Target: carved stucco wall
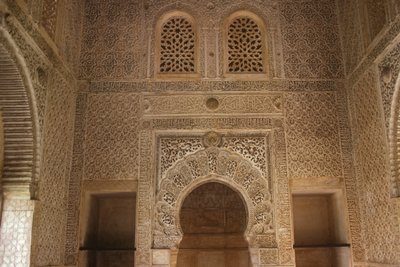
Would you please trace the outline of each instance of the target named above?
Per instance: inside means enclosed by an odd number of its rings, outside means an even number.
[[[2,25],[6,31],[10,33],[25,61],[31,78],[36,99],[36,107],[38,111],[38,129],[41,139],[39,140],[40,148],[37,152],[41,163],[37,181],[38,185],[34,193],[35,201],[29,201],[25,204],[21,201],[14,205],[12,201],[5,203],[11,203],[3,215],[8,215],[4,225],[4,231],[14,230],[21,234],[15,240],[22,242],[26,241],[24,256],[31,256],[30,263],[34,266],[63,265],[63,260],[65,237],[65,223],[67,209],[66,204],[68,188],[67,180],[69,176],[72,154],[73,131],[77,90],[77,82],[73,75],[77,64],[77,46],[80,42],[80,8],[79,1],[68,1],[58,14],[63,22],[58,26],[57,31],[67,39],[60,45],[53,40],[48,39],[42,28],[35,26],[41,17],[41,9],[42,1],[5,1],[6,6],[5,11],[9,14]],[[7,255],[3,259],[12,261],[1,262],[7,266],[28,266],[20,260],[22,256],[21,248],[7,250]],[[10,228],[7,223],[9,219],[14,228]],[[33,217],[33,227],[25,225],[32,222]],[[64,15],[69,19],[63,20]],[[33,15],[28,18],[27,13]],[[23,237],[25,233],[29,238]],[[9,234],[5,233],[4,238]]]
[[[362,63],[361,68],[364,64],[366,68],[371,64],[370,60],[374,60],[383,50],[388,44],[388,38],[392,38],[398,34],[398,25],[399,3],[396,1],[391,1],[379,0],[375,1],[369,0],[364,1],[344,0],[337,0],[337,10],[345,64],[346,74],[350,75],[355,69],[360,68],[359,64]],[[389,29],[385,36],[379,33]],[[365,56],[371,56],[367,59]]]
[[[91,0],[85,2],[85,6],[84,23],[82,37],[82,51],[80,57],[80,72],[79,77],[82,79],[135,79],[144,77],[144,68],[142,68],[146,63],[145,56],[147,52],[144,45],[146,42],[145,38],[144,15],[144,10],[142,2],[132,0],[102,1]]]
[[[315,183],[327,185],[344,180],[342,167],[341,142],[349,141],[341,138],[343,132],[339,126],[339,115],[341,111],[337,107],[337,98],[343,98],[330,83],[301,82],[290,85],[284,81],[278,85],[285,91],[296,90],[297,92],[278,93],[274,92],[269,93],[251,92],[244,95],[238,92],[211,94],[221,102],[218,111],[211,111],[206,107],[207,93],[197,94],[182,92],[177,95],[143,94],[135,93],[152,87],[137,83],[124,84],[109,82],[99,82],[88,86],[84,85],[78,101],[77,120],[78,126],[75,130],[75,135],[80,137],[76,141],[74,162],[83,169],[81,173],[73,171],[70,183],[79,184],[80,179],[107,181],[110,180],[139,179],[138,212],[138,261],[148,264],[150,260],[146,250],[150,249],[153,241],[148,223],[154,215],[146,208],[155,204],[156,184],[140,183],[140,181],[151,181],[158,171],[161,176],[178,160],[182,160],[187,153],[191,154],[204,148],[200,137],[175,137],[167,142],[165,138],[158,141],[165,152],[159,152],[152,131],[172,131],[178,136],[197,129],[205,130],[214,129],[240,129],[244,132],[260,129],[269,129],[270,125],[283,126],[287,127],[288,165],[291,180],[297,180],[297,184],[311,185]],[[283,205],[280,222],[285,227],[290,227],[290,204],[288,200],[288,177],[279,181],[284,183],[281,188],[286,196],[278,197],[276,206]],[[76,232],[77,214],[73,213],[67,227],[71,228],[67,237],[67,258],[73,262],[77,247]],[[123,156],[118,169],[107,163],[92,165],[92,159],[111,152],[108,158],[113,161]],[[229,147],[245,157],[263,154],[238,143]],[[286,247],[290,256],[292,243],[291,236],[285,237],[285,233],[279,233],[278,242],[288,242],[280,247]],[[79,193],[69,191],[70,201],[75,207],[79,206]],[[225,118],[226,114],[249,114],[241,118]],[[278,164],[267,165],[267,169],[262,172],[275,172]],[[273,118],[285,111],[285,124],[281,121]],[[234,88],[240,88],[240,82],[227,83]],[[205,90],[200,84],[186,83],[190,86]],[[201,116],[197,118],[180,117],[185,114]],[[260,255],[276,255],[276,253],[263,251]],[[298,157],[305,157],[307,161],[301,164]],[[354,229],[356,234],[359,221],[356,220]],[[160,155],[160,159],[154,162],[154,155]],[[253,165],[266,164],[257,160]],[[95,138],[100,134],[110,138]],[[275,145],[282,150],[285,144]],[[174,147],[180,147],[184,150],[175,151]],[[191,146],[184,145],[189,138]],[[299,84],[304,84],[311,89],[305,88]],[[258,114],[265,118],[253,117]],[[335,84],[340,89],[341,83]],[[139,131],[141,137],[135,135]],[[119,170],[125,170],[123,175]],[[79,186],[74,189],[79,190]]]
[[[115,180],[134,179],[139,180],[137,240],[137,263],[147,266],[151,263],[150,250],[153,238],[149,221],[153,221],[154,213],[147,208],[155,205],[157,187],[152,181],[158,172],[164,173],[172,165],[170,156],[163,156],[157,161],[159,153],[155,131],[165,131],[180,135],[194,131],[222,130],[227,129],[244,131],[266,129],[283,126],[287,129],[286,142],[280,138],[275,144],[282,152],[287,145],[289,157],[281,156],[286,165],[269,165],[269,171],[288,167],[289,177],[279,180],[282,196],[277,198],[276,207],[282,207],[276,220],[285,229],[290,229],[289,180],[299,186],[311,186],[315,183],[327,187],[331,185],[344,187],[344,180],[349,181],[347,188],[354,190],[351,161],[347,160],[351,150],[346,118],[347,112],[345,105],[338,106],[346,97],[343,91],[343,83],[334,80],[343,76],[338,28],[336,24],[336,7],[332,1],[255,1],[250,4],[240,1],[206,3],[181,1],[174,3],[155,1],[138,2],[134,1],[92,1],[88,0],[85,7],[82,50],[80,62],[80,78],[91,82],[82,84],[77,106],[73,168],[70,181],[69,206],[66,247],[66,263],[73,264],[77,259],[77,231],[78,214],[72,211],[79,206],[80,180]],[[265,21],[267,32],[268,59],[271,77],[299,78],[304,80],[246,81],[183,81],[167,82],[142,80],[147,77],[152,78],[155,71],[155,26],[159,17],[171,10],[181,10],[193,15],[200,30],[200,77],[214,78],[223,76],[223,21],[227,16],[240,9],[249,10]],[[264,263],[290,264],[293,259],[291,231],[280,231],[277,237],[278,249],[259,251],[258,258]],[[359,234],[358,200],[350,193],[352,226],[356,247],[360,247]],[[191,139],[193,146],[184,151],[175,151],[170,147],[170,152],[177,160],[202,148],[201,142]],[[211,95],[220,102],[217,110],[210,110],[205,103]],[[175,137],[175,145],[188,137]],[[329,79],[325,81],[307,80],[316,78]],[[282,119],[274,119],[277,113],[283,115]],[[122,16],[113,16],[117,12]],[[134,23],[125,23],[128,19]]]
[[[286,101],[286,128],[288,147],[289,173],[292,179],[314,179],[317,177],[342,177],[342,163],[340,147],[340,141],[338,115],[336,97],[336,92],[311,92],[309,93],[294,93],[288,94]]]
[[[398,219],[399,213],[398,206],[395,199],[390,199],[389,182],[388,149],[381,98],[378,85],[378,74],[377,67],[373,66],[367,71],[351,89],[350,93],[350,97],[352,117],[352,126],[354,137],[353,141],[356,165],[356,172],[357,182],[359,189],[359,197],[362,220],[362,227],[364,235],[362,241],[365,251],[365,259],[360,258],[356,260],[374,263],[395,264],[400,261],[399,230],[399,223]],[[386,229],[384,232],[380,229]]]
[[[362,37],[361,28],[360,30],[361,21],[358,4],[358,1],[346,0],[338,0],[338,11],[339,23],[342,40],[342,44],[344,56],[343,60],[345,65],[346,74],[349,74],[357,65],[361,61],[364,51],[364,47]]]
[[[248,10],[261,17],[266,25],[266,36],[268,61],[271,77],[281,77],[285,75],[291,78],[324,78],[329,79],[342,77],[342,68],[341,51],[339,39],[339,30],[336,22],[335,3],[331,1],[313,1],[309,0],[299,1],[286,0],[282,1],[255,1],[251,2],[239,1],[220,1],[207,3],[192,1],[178,1],[172,4],[168,1],[125,1],[120,0],[111,2],[105,1],[86,1],[83,32],[83,40],[80,64],[80,78],[93,80],[104,79],[134,80],[153,76],[155,72],[155,29],[156,23],[160,16],[172,10],[180,10],[190,13],[195,19],[199,31],[200,71],[201,77],[215,78],[223,76],[224,52],[223,27],[225,19],[236,10]]]
[[[398,242],[400,225],[398,218],[399,208],[398,200],[389,198],[397,195],[396,177],[389,170],[395,166],[388,160],[392,158],[389,146],[394,144],[389,142],[392,138],[390,121],[393,114],[391,112],[396,81],[400,70],[398,66],[398,36],[400,27],[399,12],[399,3],[395,1],[353,1],[339,0],[338,5],[339,23],[341,30],[342,44],[344,48],[344,58],[347,76],[346,85],[349,95],[354,154],[355,174],[357,178],[355,182],[358,189],[358,195],[361,229],[358,237],[362,246],[354,254],[356,262],[372,264],[395,264],[399,262],[398,256],[400,247]],[[383,232],[379,230],[384,228],[389,230]],[[386,16],[381,16],[384,9]]]
[[[357,180],[354,174],[345,85],[341,80],[343,76],[339,28],[341,33],[346,74],[356,70],[347,81],[352,85],[398,32],[399,24],[395,14],[400,9],[395,1],[389,20],[391,25],[385,38],[380,39],[357,70],[356,67],[364,57],[365,48],[384,24],[378,21],[366,36],[360,25],[365,18],[355,1],[338,0],[338,9],[333,1],[294,0],[276,1],[222,1],[206,3],[198,1],[117,1],[63,1],[61,16],[65,19],[51,41],[33,24],[41,19],[41,1],[9,1],[8,3],[13,15],[8,18],[8,27],[24,54],[35,86],[43,148],[42,169],[39,182],[40,198],[34,216],[32,263],[37,266],[76,264],[77,258],[81,181],[116,182],[123,180],[138,180],[137,262],[145,266],[151,265],[152,229],[154,210],[157,188],[153,180],[157,175],[159,162],[171,160],[166,156],[157,161],[159,132],[183,135],[189,132],[224,131],[274,131],[272,145],[279,153],[266,171],[282,177],[271,184],[278,195],[274,204],[277,208],[275,219],[281,230],[276,237],[278,246],[259,250],[257,256],[259,262],[288,266],[293,264],[289,183],[298,187],[346,188],[346,193],[352,246],[355,262],[373,261],[397,264],[396,247],[382,243],[387,239],[394,240],[383,228],[388,227],[396,232],[395,205],[385,198],[384,171],[381,164],[387,164],[380,155],[372,165],[362,165],[369,160],[367,153],[377,153],[368,149],[367,141],[385,143],[375,131],[355,144]],[[152,80],[155,70],[155,50],[154,27],[161,14],[178,9],[194,15],[200,29],[200,77],[212,79],[223,76],[223,20],[235,11],[242,9],[251,11],[265,21],[267,32],[268,61],[270,72],[265,81],[233,81],[209,80],[164,82]],[[353,118],[363,117],[352,121],[356,136],[363,129],[362,120],[371,125],[359,111],[370,107],[361,102],[351,108]],[[210,95],[217,98],[221,104],[215,112],[207,108],[205,102]],[[366,1],[368,16],[379,19],[373,6],[373,1]],[[17,3],[24,3],[32,16],[32,22]],[[233,151],[248,160],[246,144],[241,151]],[[83,10],[82,49],[80,54],[81,11]],[[361,83],[354,87],[359,94],[367,86]],[[375,173],[378,178],[379,189],[375,187],[371,173]],[[194,153],[202,147],[199,141],[196,149],[183,153]],[[37,67],[44,70],[45,75],[38,75]],[[371,209],[379,215],[370,217]],[[375,196],[375,191],[381,192],[382,196]],[[358,102],[351,96],[349,100],[354,103]],[[376,203],[381,209],[373,208]]]
[[[343,67],[341,55],[340,40],[334,1],[279,1],[280,16],[281,20],[282,44],[285,74],[289,78],[326,78],[331,79],[343,77]]]
[[[279,128],[274,130],[267,122],[264,132],[259,130],[252,133],[248,130],[243,130],[214,133],[198,133],[194,132],[177,137],[161,134],[157,137],[159,149],[158,157],[159,171],[157,175],[156,192],[154,235],[154,246],[158,248],[178,246],[182,235],[179,220],[179,208],[184,198],[191,190],[204,183],[212,181],[216,181],[227,184],[238,191],[246,202],[249,218],[246,233],[246,237],[257,258],[256,264],[293,264],[293,254],[290,245],[292,240],[288,222],[290,210],[287,187],[288,182],[285,171],[284,148],[278,145],[282,141]],[[272,165],[278,165],[283,168],[270,169]],[[209,138],[215,138],[214,144],[210,144]],[[227,127],[221,123],[221,128]],[[168,170],[163,173],[164,168]]]
[[[138,146],[139,110],[139,99],[138,94],[108,93],[102,94],[90,94],[87,98],[86,129],[86,141],[84,149],[85,158],[83,174],[84,179],[93,180],[110,180],[137,179]]]
[[[399,148],[397,144],[398,118],[399,106],[398,91],[399,93],[398,80],[400,77],[400,61],[399,57],[400,49],[400,45],[398,44],[391,48],[379,64],[379,84],[381,92],[386,131],[389,141],[390,174],[391,183],[390,188],[392,196],[398,196],[400,189],[400,177],[398,167],[399,158],[397,154]]]
[[[154,245],[158,248],[178,246],[183,234],[179,222],[179,210],[185,195],[192,189],[202,183],[213,180],[224,182],[231,185],[240,192],[245,200],[249,214],[246,235],[251,247],[264,246],[272,247],[277,243],[273,235],[275,226],[272,199],[271,179],[267,174],[252,166],[252,164],[228,149],[218,148],[213,146],[188,155],[178,162],[166,173],[165,177],[159,176],[157,180],[158,185],[157,196]],[[260,137],[237,137],[233,144],[246,150],[256,149],[251,143],[257,142]],[[260,143],[258,149],[262,153],[259,156],[255,150],[252,159],[257,161],[257,165],[263,164],[256,158],[264,158],[263,170],[267,168],[266,161],[269,157],[265,154],[266,142]],[[181,150],[179,146],[184,143],[179,143],[177,148],[168,151],[173,154]],[[229,137],[223,141],[229,148]],[[191,138],[184,144],[190,147]],[[216,138],[220,138],[217,133]]]
[[[72,152],[72,140],[73,132],[76,91],[74,84],[70,84],[58,73],[54,72],[50,77],[49,88],[46,110],[46,116],[44,129],[45,139],[43,151],[43,160],[41,178],[39,183],[40,193],[36,208],[34,220],[33,248],[34,262],[39,266],[50,264],[58,264],[62,261],[64,252],[63,247],[65,231],[65,221],[67,209],[66,200],[68,189],[67,183],[70,170],[70,164]]]

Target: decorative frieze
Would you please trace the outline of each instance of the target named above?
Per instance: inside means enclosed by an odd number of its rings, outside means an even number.
[[[192,94],[188,95],[166,95],[162,96],[158,95],[145,95],[144,98],[143,110],[144,116],[159,116],[188,115],[193,116],[209,114],[209,115],[228,114],[237,114],[278,115],[282,115],[283,111],[283,95],[278,93],[264,95],[258,94],[212,94],[212,97],[218,102],[218,106],[214,108],[211,108],[206,104],[210,97],[209,95]]]

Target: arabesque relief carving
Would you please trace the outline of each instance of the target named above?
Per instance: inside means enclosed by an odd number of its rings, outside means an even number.
[[[271,93],[269,94],[214,94],[213,96],[218,102],[218,106],[211,109],[207,106],[207,100],[209,99],[209,95],[204,94],[192,95],[166,95],[162,96],[158,95],[146,95],[144,98],[144,115],[148,116],[183,114],[187,115],[208,114],[232,114],[236,113],[263,114],[282,114],[283,110],[283,95],[279,93]]]
[[[154,245],[159,248],[172,247],[178,246],[182,236],[182,232],[179,225],[179,210],[183,196],[198,185],[208,181],[219,181],[230,185],[240,192],[243,196],[248,207],[248,226],[246,232],[246,236],[249,240],[250,246],[262,246],[267,244],[257,244],[257,237],[260,236],[274,234],[274,224],[271,191],[265,178],[259,170],[254,168],[251,163],[239,155],[228,150],[214,147],[211,147],[192,154],[177,162],[173,168],[168,171],[165,177],[160,184],[160,189],[157,194],[156,215],[156,221],[154,241]]]
[[[316,186],[323,185],[323,190],[341,190],[346,208],[343,215],[348,223],[350,263],[355,266],[397,266],[400,262],[398,241],[400,203],[398,197],[400,179],[390,162],[398,160],[394,149],[393,108],[400,69],[399,57],[400,5],[396,0],[357,1],[349,0],[281,0],[233,1],[103,0],[4,0],[0,6],[0,30],[14,40],[18,53],[11,55],[13,60],[21,58],[32,88],[33,110],[37,111],[34,132],[37,158],[32,159],[34,181],[32,188],[38,201],[5,199],[0,232],[7,245],[0,247],[0,265],[79,266],[82,254],[79,229],[84,222],[80,216],[82,184],[95,182],[99,190],[106,185],[132,183],[137,197],[136,223],[135,266],[146,267],[157,265],[155,250],[177,248],[182,237],[178,211],[186,195],[204,183],[215,182],[228,186],[243,198],[248,216],[246,236],[256,266],[295,266],[295,258],[291,194],[294,187],[315,190]],[[5,153],[8,163],[15,159]],[[5,123],[16,123],[3,116]],[[21,116],[21,126],[26,118]]]
[[[365,245],[365,254],[368,261],[375,262],[384,262],[388,264],[396,263],[399,256],[396,246],[396,236],[392,234],[398,230],[398,222],[390,215],[398,213],[396,203],[390,201],[389,187],[388,164],[385,140],[386,140],[383,116],[383,111],[379,105],[377,100],[380,96],[379,88],[376,87],[378,77],[377,68],[371,67],[354,86],[351,96],[353,103],[351,107],[354,115],[353,124],[353,129],[357,137],[357,142],[354,142],[354,149],[356,160],[364,163],[356,167],[356,179],[360,187],[360,200],[361,216],[363,216],[364,233],[364,237],[362,241]],[[377,216],[368,216],[372,212]],[[380,229],[388,229],[382,232]]]

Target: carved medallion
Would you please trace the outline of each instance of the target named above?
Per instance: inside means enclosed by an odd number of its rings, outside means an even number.
[[[211,97],[206,100],[206,106],[209,110],[213,110],[213,111],[217,109],[218,109],[219,105],[219,101],[215,97]]]
[[[222,138],[220,134],[215,132],[209,132],[207,133],[206,133],[203,139],[203,143],[206,148],[211,147],[219,147],[221,144]]]

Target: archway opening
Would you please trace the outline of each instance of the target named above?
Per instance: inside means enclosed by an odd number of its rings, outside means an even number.
[[[34,176],[37,170],[35,137],[37,137],[34,110],[34,97],[29,76],[25,63],[11,37],[0,29],[0,37],[3,41],[0,45],[0,134],[0,168],[1,173],[0,182],[0,242],[2,246],[0,250],[0,261],[9,266],[20,265],[29,266],[30,261],[31,241],[34,204],[30,199],[34,194]]]
[[[177,262],[178,267],[190,266],[197,267],[246,267],[251,266],[248,248],[248,244],[244,236],[247,224],[247,212],[242,199],[239,194],[227,186],[220,183],[212,182],[200,185],[187,196],[182,205],[180,212],[180,223],[183,233],[183,237],[179,247]]]

